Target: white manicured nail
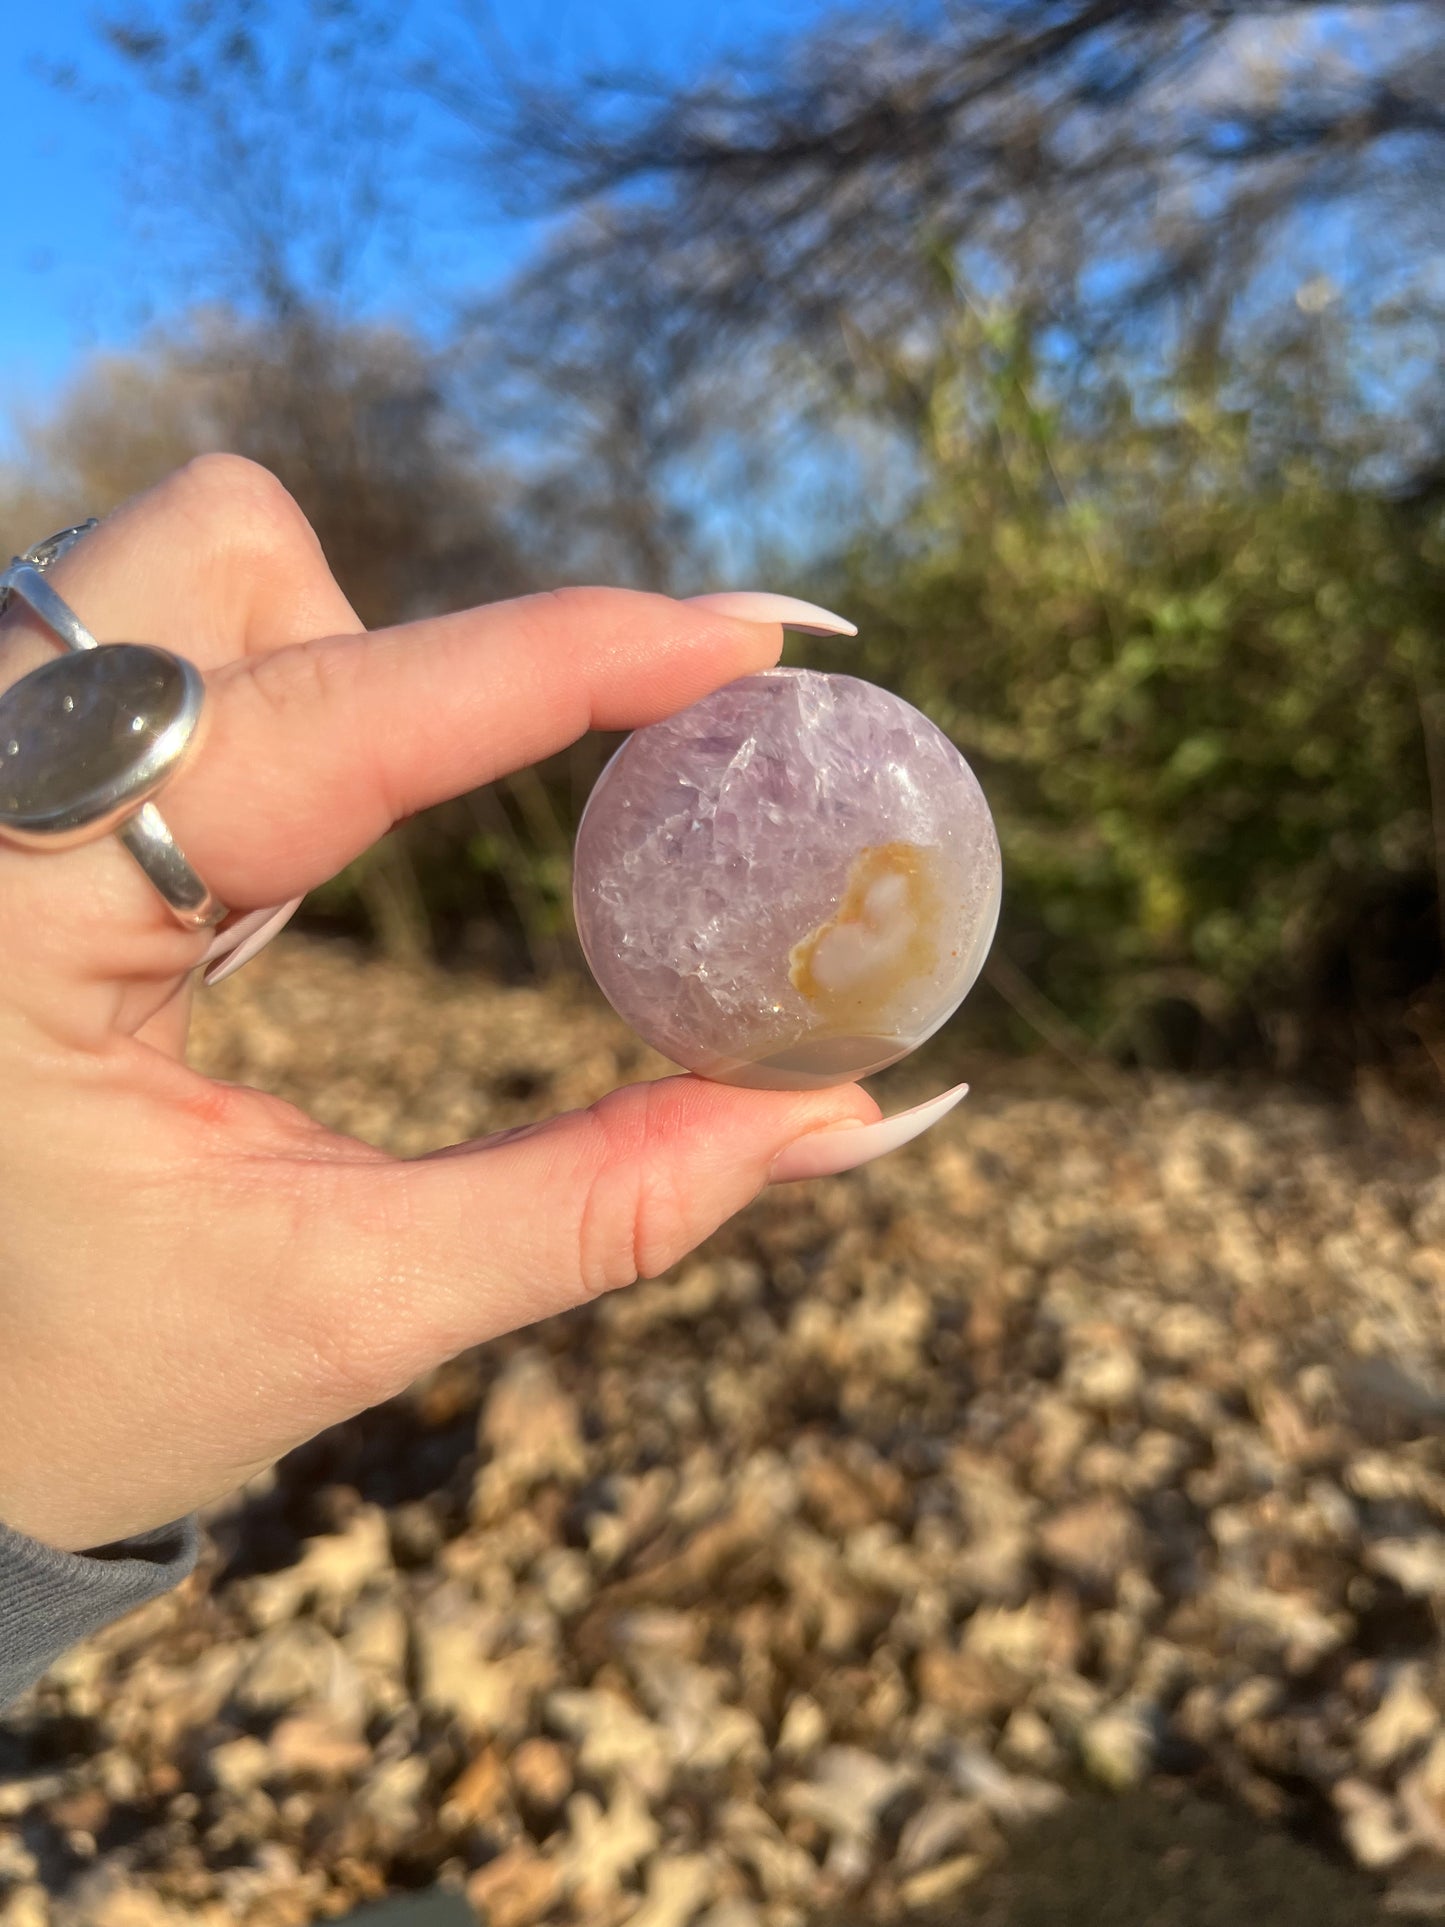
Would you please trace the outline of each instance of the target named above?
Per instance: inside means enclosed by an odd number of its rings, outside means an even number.
[[[822,636],[846,635],[854,636],[858,633],[855,625],[839,615],[800,599],[768,592],[739,591],[710,593],[687,598],[692,605],[714,609],[720,614],[743,620],[772,623],[803,633]]]
[[[880,1158],[919,1137],[941,1119],[965,1097],[969,1087],[963,1083],[936,1098],[897,1115],[869,1125],[838,1126],[809,1133],[784,1149],[772,1166],[769,1182],[778,1183],[842,1174]]]
[[[236,971],[263,949],[294,915],[303,900],[299,897],[285,904],[249,913],[214,940],[204,958],[203,982],[208,986],[217,984]]]

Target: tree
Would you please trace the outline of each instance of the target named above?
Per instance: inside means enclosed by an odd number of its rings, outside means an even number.
[[[1001,950],[1057,1007],[1112,1050],[1160,1063],[1266,1055],[1277,1068],[1312,1073],[1418,1054],[1417,1032],[1445,1070],[1437,991],[1445,965],[1445,522],[1436,508],[1358,487],[1370,450],[1349,392],[1357,377],[1350,334],[1327,314],[1240,381],[1250,405],[1199,388],[1115,386],[1087,422],[1037,399],[1031,332],[1015,318],[964,316],[939,363],[919,442],[924,478],[910,515],[857,541],[844,605],[859,619],[861,671],[902,691],[937,719],[974,762],[999,820],[1008,884]]]
[[[204,313],[128,355],[109,357],[86,370],[50,418],[24,424],[16,468],[0,488],[0,537],[13,553],[57,525],[107,510],[202,451],[228,449],[261,462],[284,482],[307,515],[342,589],[367,627],[521,593],[540,581],[527,550],[522,490],[505,470],[479,462],[446,396],[443,365],[431,351],[399,330],[327,322],[303,308],[284,319],[244,321],[225,311]],[[358,900],[379,939],[394,953],[415,953],[432,934],[424,877],[450,870],[453,899],[484,901],[487,892],[463,855],[477,825],[464,804],[445,823],[387,838],[328,893],[329,906],[350,915]],[[513,838],[500,852],[525,881]]]
[[[546,75],[436,73],[431,84],[470,129],[486,191],[525,216],[574,216],[529,280],[581,309],[618,282],[651,290],[655,328],[714,362],[725,347],[804,344],[850,391],[858,389],[858,342],[924,345],[949,318],[955,281],[1048,323],[1059,360],[1123,337],[1154,358],[1162,348],[1218,356],[1231,315],[1255,318],[1284,246],[1296,284],[1310,272],[1312,227],[1351,221],[1362,267],[1398,269],[1438,216],[1445,179],[1445,7],[1440,0],[1375,0],[1349,8],[1306,0],[973,0],[907,5],[846,10],[779,51],[674,88],[635,74],[564,83]]]
[[[308,515],[342,587],[367,626],[522,591],[535,580],[518,523],[517,490],[511,476],[478,463],[449,408],[438,363],[428,349],[398,330],[325,323],[314,313],[297,314],[287,323],[246,322],[224,311],[207,311],[125,355],[105,357],[84,372],[50,418],[26,423],[6,517],[14,547],[28,540],[22,502],[55,511],[102,513],[199,452],[225,448],[260,461],[283,481]]]

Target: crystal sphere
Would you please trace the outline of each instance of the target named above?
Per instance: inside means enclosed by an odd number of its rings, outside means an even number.
[[[846,1082],[892,1064],[923,1042],[954,1012],[980,973],[996,928],[1001,892],[1000,852],[989,808],[968,763],[940,729],[902,698],[852,676],[779,668],[736,681],[678,715],[633,733],[603,771],[584,812],[575,847],[574,900],[578,931],[591,970],[612,1006],[646,1041],[677,1063],[711,1079],[760,1088],[808,1089]]]

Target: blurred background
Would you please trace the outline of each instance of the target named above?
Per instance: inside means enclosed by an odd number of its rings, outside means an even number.
[[[925,707],[974,760],[999,816],[1010,880],[1003,938],[969,1021],[998,1043],[1036,1047],[1044,1034],[1150,1067],[1253,1066],[1336,1079],[1384,1063],[1439,1089],[1445,808],[1445,646],[1440,594],[1445,421],[1440,389],[1445,23],[1438,5],[923,4],[848,11],[806,0],[599,6],[226,0],[105,16],[64,0],[20,24],[24,75],[10,110],[12,248],[4,330],[10,420],[0,516],[4,544],[115,502],[202,448],[237,448],[277,471],[310,514],[343,587],[369,625],[562,581],[617,581],[677,592],[748,582],[807,592],[857,619],[863,643],[811,659],[859,668]],[[576,968],[566,895],[570,832],[607,744],[597,744],[408,827],[315,900],[312,912],[397,955],[466,959],[512,975]]]
[[[1006,857],[1006,916],[985,978],[954,1025],[894,1079],[886,1109],[958,1070],[976,1093],[945,1129],[870,1173],[765,1199],[675,1275],[469,1357],[296,1454],[211,1515],[205,1564],[185,1590],[63,1660],[0,1731],[0,1922],[5,1927],[294,1927],[435,1882],[491,1927],[800,1927],[813,1918],[1158,1927],[1445,1917],[1445,385],[1445,4],[1292,0],[730,0],[158,0],[125,9],[54,0],[7,22],[7,268],[0,308],[0,550],[110,506],[204,449],[239,450],[284,479],[368,626],[571,581],[796,591],[856,620],[857,643],[790,645],[790,659],[865,673],[918,703],[961,744],[994,806]],[[615,1024],[582,974],[568,907],[572,831],[611,742],[597,740],[407,824],[315,896],[284,941],[197,1008],[196,1059],[408,1155],[533,1118],[663,1068]]]

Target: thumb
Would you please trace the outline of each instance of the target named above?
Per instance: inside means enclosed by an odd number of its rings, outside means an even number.
[[[624,1088],[584,1111],[409,1162],[308,1161],[302,1169],[307,1194],[299,1226],[293,1210],[288,1301],[316,1326],[298,1332],[306,1357],[340,1369],[336,1398],[350,1410],[393,1394],[423,1370],[471,1346],[667,1269],[761,1191],[782,1154],[810,1134],[868,1124],[879,1117],[873,1100],[853,1085],[806,1094],[744,1091],[685,1076]]]

